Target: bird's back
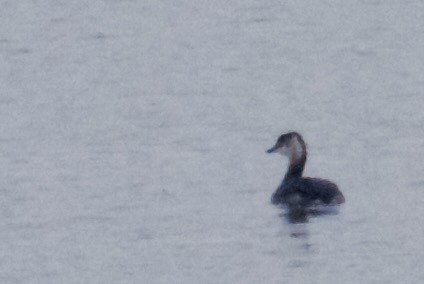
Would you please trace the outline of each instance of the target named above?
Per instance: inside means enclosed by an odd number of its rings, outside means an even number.
[[[289,205],[294,205],[307,206],[315,203],[332,204],[339,204],[344,202],[344,198],[337,185],[330,181],[318,178],[295,178],[293,179],[285,180],[279,188],[279,196],[275,196],[274,198],[280,199],[280,203],[285,203]]]

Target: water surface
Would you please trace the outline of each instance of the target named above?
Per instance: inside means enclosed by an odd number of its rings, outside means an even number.
[[[0,2],[0,82],[2,89],[0,100],[0,253],[0,283],[420,283],[424,277],[423,267],[424,251],[423,201],[424,115],[422,111],[424,82],[424,3],[420,1],[357,1],[353,3],[334,3],[327,1],[131,1],[37,1],[4,1]],[[308,144],[309,156],[305,175],[334,179],[344,193],[347,203],[332,212],[292,219],[283,209],[271,205],[269,199],[284,173],[286,161],[280,157],[263,154],[280,134],[289,130],[300,131]]]

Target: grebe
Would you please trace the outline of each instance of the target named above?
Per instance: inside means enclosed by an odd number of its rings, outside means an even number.
[[[306,146],[300,134],[296,132],[289,132],[280,136],[273,147],[266,151],[266,153],[272,153],[277,152],[289,158],[289,166],[281,184],[273,194],[271,200],[272,204],[285,204],[290,208],[294,208],[305,207],[317,204],[330,205],[343,203],[345,200],[343,195],[339,190],[336,184],[330,181],[323,179],[306,177],[302,177],[303,172],[307,157]]]

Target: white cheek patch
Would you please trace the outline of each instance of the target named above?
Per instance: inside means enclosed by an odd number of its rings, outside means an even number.
[[[288,147],[287,146],[283,146],[277,149],[278,153],[284,156],[289,156],[290,152]]]
[[[304,154],[304,150],[301,143],[296,136],[289,142],[291,143],[287,146],[283,146],[279,148],[278,148],[277,152],[284,156],[286,156],[291,159],[297,159],[301,158]]]
[[[293,154],[296,158],[300,158],[303,154],[304,151],[302,145],[297,137],[295,137],[292,141],[291,146],[292,144]]]

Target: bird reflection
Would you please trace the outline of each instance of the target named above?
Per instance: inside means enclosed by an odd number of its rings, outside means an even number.
[[[307,223],[308,221],[308,213],[307,209],[303,208],[298,208],[294,209],[289,209],[287,213],[285,214],[284,214],[288,222],[292,224]]]
[[[290,226],[290,237],[295,238],[305,238],[308,236],[308,232],[305,224],[308,222],[308,215],[307,211],[303,208],[299,209],[294,210],[290,209],[280,214],[284,219],[284,220],[288,222]]]
[[[334,215],[338,214],[338,206],[323,206],[321,207],[317,206],[315,207],[304,207],[288,208],[284,208],[285,210],[281,215],[290,225],[290,237],[297,238],[304,238],[308,236],[308,233],[306,225],[309,221],[310,218],[318,217],[319,216]]]

